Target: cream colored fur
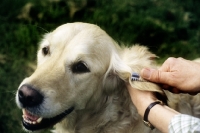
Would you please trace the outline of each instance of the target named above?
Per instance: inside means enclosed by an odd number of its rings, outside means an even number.
[[[84,23],[69,23],[59,27],[52,32],[45,35],[40,44],[40,47],[38,51],[38,63],[36,71],[22,82],[20,86],[24,84],[30,84],[36,87],[46,96],[42,106],[40,115],[44,117],[53,117],[74,105],[75,110],[61,121],[55,125],[54,133],[141,133],[160,132],[156,130],[151,130],[144,125],[141,118],[137,113],[135,106],[132,103],[125,84],[129,82],[134,88],[142,90],[155,91],[163,94],[163,92],[158,85],[148,82],[141,82],[131,81],[130,78],[132,72],[140,72],[141,69],[145,67],[156,67],[153,58],[157,58],[155,54],[150,53],[146,47],[135,45],[129,48],[125,47],[119,47],[118,44],[101,29],[95,25]],[[169,105],[178,110],[195,116],[200,117],[200,99],[199,95],[195,97],[184,95],[173,95],[169,93]],[[71,67],[79,61],[84,62],[91,72],[85,73],[73,73]],[[49,45],[50,51],[47,55],[42,54],[42,48]],[[17,102],[19,104],[18,99]]]

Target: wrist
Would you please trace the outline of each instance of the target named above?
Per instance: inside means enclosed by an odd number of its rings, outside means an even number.
[[[156,101],[157,100],[154,100],[150,98],[148,101],[148,99],[144,99],[144,101],[139,103],[137,104],[139,105],[136,105],[137,110],[139,114],[143,119],[144,117],[144,115],[145,111],[150,104]]]
[[[137,110],[141,117],[142,116],[143,118],[144,114],[144,113],[146,109],[151,103],[156,101],[156,99],[152,93],[152,92],[145,91],[134,89],[136,88],[133,88],[129,85],[127,85],[128,90],[131,97],[132,101],[135,106]]]
[[[159,100],[155,100],[157,101],[153,102],[150,104],[149,105],[146,109],[144,113],[143,121],[145,125],[152,129],[154,129],[154,126],[149,122],[148,117],[150,112],[153,107],[160,104],[161,105],[163,105],[163,102]]]

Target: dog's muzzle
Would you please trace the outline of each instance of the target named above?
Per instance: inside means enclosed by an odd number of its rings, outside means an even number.
[[[44,99],[44,97],[41,92],[37,91],[38,90],[33,87],[25,84],[20,87],[18,91],[18,97],[17,95],[23,113],[22,118],[22,123],[25,128],[26,129],[32,131],[38,130],[50,127],[54,125],[58,122],[60,121],[66,116],[71,113],[74,109],[74,107],[72,107],[66,110],[62,113],[50,118],[43,118],[43,117],[33,113],[35,112],[39,112],[38,107],[43,103]],[[35,111],[33,112],[33,110],[37,110]]]

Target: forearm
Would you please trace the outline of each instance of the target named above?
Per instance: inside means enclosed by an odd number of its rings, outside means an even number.
[[[156,105],[152,107],[148,115],[148,121],[155,127],[159,130],[163,132],[163,133],[167,133],[168,131],[168,127],[172,117],[178,114],[180,114],[179,113],[164,105],[156,104]],[[145,111],[150,104],[156,101],[156,98],[154,98],[151,92],[146,92],[138,90],[137,90],[133,88],[129,85],[127,85],[127,87],[129,91],[131,98],[138,111],[138,112],[143,119]]]
[[[148,117],[148,119],[151,124],[162,132],[164,133],[168,133],[168,127],[172,118],[173,117],[178,114],[179,114],[179,113],[173,110],[167,106],[163,105],[160,105],[158,104],[154,106],[150,111]],[[139,114],[142,116],[144,115]]]

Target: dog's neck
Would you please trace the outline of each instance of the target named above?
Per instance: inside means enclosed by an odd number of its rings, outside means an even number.
[[[85,109],[75,111],[69,116],[61,123],[64,128],[65,125],[65,129],[70,129],[76,132],[78,132],[78,130],[84,131],[88,133],[92,132],[106,132],[111,128],[116,128],[111,131],[118,130],[116,129],[121,127],[118,125],[120,121],[126,123],[127,127],[125,126],[124,129],[118,129],[122,131],[122,132],[131,130],[129,129],[125,129],[125,128],[130,127],[129,124],[133,124],[138,123],[136,122],[140,120],[140,118],[136,112],[137,112],[136,108],[135,107],[132,103],[127,89],[124,84],[120,87],[115,89],[115,91],[111,94],[107,94],[103,92],[98,98],[97,95],[98,94],[94,94],[89,101]],[[76,125],[72,124],[76,122]]]

